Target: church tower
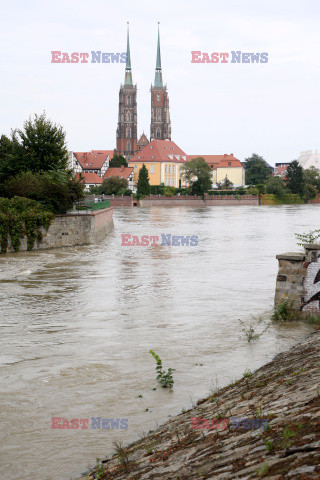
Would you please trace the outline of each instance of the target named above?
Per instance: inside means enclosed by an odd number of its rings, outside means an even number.
[[[129,36],[129,27],[128,25],[127,34],[127,50],[126,59],[125,78],[124,85],[121,84],[119,92],[119,108],[117,134],[117,149],[116,147],[117,154],[122,155],[128,160],[132,157],[137,150],[137,104],[136,100],[137,90],[137,86],[133,85],[132,78],[130,53]]]
[[[171,126],[169,110],[169,99],[167,89],[167,87],[163,85],[162,76],[160,46],[159,25],[158,28],[158,32],[157,55],[156,64],[154,86],[151,85],[151,118],[150,137],[150,141],[153,139],[166,139],[171,140]]]

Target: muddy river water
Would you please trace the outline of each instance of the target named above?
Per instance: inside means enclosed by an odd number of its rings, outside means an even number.
[[[115,229],[101,245],[48,251],[13,254],[0,257],[0,396],[1,448],[0,477],[9,480],[66,480],[78,476],[99,457],[112,453],[114,440],[131,441],[212,392],[217,385],[222,386],[241,376],[246,369],[254,370],[307,335],[310,329],[302,324],[272,325],[258,341],[249,344],[243,334],[239,320],[248,325],[256,322],[251,316],[261,316],[267,320],[272,311],[277,268],[276,254],[298,250],[294,232],[303,233],[318,227],[320,206],[297,206],[260,207],[150,208],[114,209]],[[139,235],[198,235],[198,246],[121,246],[121,233]],[[164,368],[171,367],[176,369],[172,391],[159,388],[155,379],[155,361],[148,352],[152,348],[162,357]],[[89,419],[88,429],[52,429],[52,417]],[[125,419],[127,428],[119,429],[116,420],[112,429],[91,428],[91,417],[106,419]]]

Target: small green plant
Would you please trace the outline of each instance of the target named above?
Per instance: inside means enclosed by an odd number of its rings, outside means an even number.
[[[246,378],[250,378],[252,375],[252,373],[250,369],[246,368],[246,369],[243,374],[243,377]]]
[[[239,319],[240,324],[243,328],[241,329],[242,331],[245,335],[247,339],[248,343],[249,343],[258,339],[268,330],[269,326],[270,325],[266,325],[266,326],[260,333],[256,332],[255,327],[250,322],[249,327],[244,325],[246,324],[245,323]],[[257,322],[256,328],[257,327],[263,323],[264,319],[260,316],[257,320],[254,316],[252,316],[253,320],[254,320],[258,321]]]
[[[100,464],[99,458],[96,458],[96,469],[94,474],[94,478],[95,480],[99,480],[102,479],[102,478],[106,472],[106,468],[103,466],[102,461]]]
[[[115,441],[114,443],[115,449],[115,455],[117,456],[119,463],[125,467],[125,468],[128,466],[129,462],[129,451],[128,447],[126,447],[120,442]]]
[[[265,441],[265,445],[267,450],[269,453],[273,452],[274,448],[274,446],[273,442],[269,439]]]
[[[272,316],[272,320],[277,321],[277,322],[289,320],[291,313],[292,306],[292,302],[289,302],[288,300],[284,300],[281,302],[275,307],[274,312]]]
[[[283,430],[282,434],[283,438],[287,440],[297,435],[298,431],[302,428],[302,425],[300,424],[292,424],[294,425],[289,425]]]
[[[156,368],[157,377],[156,378],[159,382],[163,388],[170,388],[173,386],[174,382],[172,375],[172,373],[176,370],[169,367],[167,372],[163,370],[162,369],[162,361],[158,355],[152,350],[150,350],[150,354],[154,357],[157,363]]]
[[[309,231],[309,232],[305,234],[301,234],[295,233],[295,236],[298,241],[300,241],[296,243],[300,246],[302,246],[305,244],[311,244],[316,243],[316,242],[320,237],[320,229],[315,229],[317,230]]]
[[[257,471],[257,475],[262,478],[263,477],[264,477],[268,474],[269,470],[269,468],[270,468],[268,463],[266,463],[262,465]]]

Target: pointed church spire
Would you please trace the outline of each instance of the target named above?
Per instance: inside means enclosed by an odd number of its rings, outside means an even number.
[[[132,85],[132,81],[131,64],[130,52],[129,37],[129,22],[127,22],[128,27],[127,28],[127,44],[126,61],[125,78],[124,85]]]
[[[158,34],[157,53],[156,65],[155,76],[154,87],[163,87],[162,76],[161,62],[160,47],[160,43],[159,24],[161,22],[158,22]]]

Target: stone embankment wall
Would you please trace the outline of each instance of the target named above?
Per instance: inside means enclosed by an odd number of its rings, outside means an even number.
[[[57,215],[52,222],[48,230],[42,229],[43,237],[42,242],[38,244],[36,240],[33,250],[43,250],[55,248],[95,244],[101,242],[113,228],[113,208],[109,208],[89,213],[72,213],[64,215]],[[20,251],[27,251],[27,238],[22,238]],[[9,242],[8,253],[14,251],[9,237]]]
[[[228,206],[251,205],[259,205],[259,200],[258,196],[245,195],[241,196],[230,195],[222,196],[208,196],[206,195],[204,199],[200,196],[193,196],[181,195],[171,196],[151,195],[139,201],[139,205],[142,207],[157,206],[205,206]]]
[[[316,244],[309,244],[304,246],[305,252],[298,253],[292,252],[281,254],[276,256],[279,262],[279,266],[276,284],[275,305],[277,305],[284,301],[288,301],[292,306],[293,309],[305,312],[311,312],[320,313],[319,305],[320,293],[320,245]]]
[[[109,200],[110,201],[110,205],[111,207],[124,206],[132,207],[133,205],[133,198],[130,196],[120,196],[108,195],[104,195],[101,197],[105,200]]]
[[[252,374],[248,373],[239,380],[216,392],[209,398],[199,401],[192,409],[174,417],[157,429],[127,448],[128,467],[121,465],[116,455],[103,461],[106,472],[98,478],[104,479],[169,480],[177,479],[186,480],[255,480],[262,477],[269,480],[319,480],[320,476],[320,332],[318,331],[288,351],[277,355],[275,359]],[[95,478],[93,474],[85,476],[87,480]]]

